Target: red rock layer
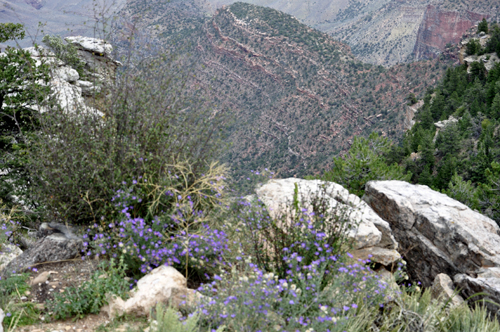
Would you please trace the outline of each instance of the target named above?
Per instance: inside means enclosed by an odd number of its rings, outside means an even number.
[[[445,49],[446,44],[450,43],[455,44],[459,42],[463,34],[470,28],[484,17],[488,18],[488,15],[468,11],[463,13],[455,11],[443,11],[433,5],[428,5],[423,20],[419,28],[413,53],[416,59],[430,58],[434,58]]]

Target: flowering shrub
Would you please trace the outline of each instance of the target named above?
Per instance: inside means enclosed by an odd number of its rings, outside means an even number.
[[[335,277],[335,282],[330,284],[323,290],[321,286],[324,280],[326,272],[319,263],[301,267],[301,272],[283,279],[272,273],[266,273],[250,262],[234,266],[231,274],[215,276],[212,283],[204,285],[200,290],[206,295],[208,300],[201,305],[200,311],[205,324],[211,327],[225,326],[234,331],[345,331],[348,326],[360,324],[355,318],[362,306],[380,306],[386,294],[387,284],[378,278],[364,263],[349,265],[338,263],[335,271],[330,271]]]
[[[228,250],[227,243],[228,239],[224,232],[211,227],[207,211],[212,210],[224,202],[223,191],[225,187],[224,176],[225,168],[214,164],[209,168],[208,172],[197,177],[187,164],[179,164],[168,169],[168,180],[163,186],[150,182],[146,178],[140,177],[124,189],[119,190],[113,199],[121,211],[119,220],[108,224],[94,225],[94,234],[85,238],[93,240],[94,245],[93,252],[99,255],[111,253],[115,255],[119,252],[124,255],[137,266],[141,273],[145,273],[162,264],[171,265],[182,271],[186,271],[186,277],[192,271],[201,277],[223,261],[222,257],[223,251]],[[89,247],[89,240],[83,244]]]
[[[213,281],[199,288],[209,299],[202,305],[201,311],[204,324],[211,327],[225,326],[233,331],[342,331],[354,326],[360,330],[364,329],[357,317],[360,307],[380,307],[384,301],[390,300],[386,282],[381,280],[367,265],[370,261],[363,261],[347,264],[353,256],[346,252],[349,247],[346,240],[347,232],[353,225],[348,222],[348,215],[342,211],[331,211],[324,196],[316,196],[307,204],[299,200],[297,187],[296,194],[287,212],[275,219],[271,218],[260,202],[241,199],[235,203],[235,209],[229,209],[234,219],[222,226],[239,234],[240,244],[237,257],[233,251],[232,265],[220,274],[213,276]]]

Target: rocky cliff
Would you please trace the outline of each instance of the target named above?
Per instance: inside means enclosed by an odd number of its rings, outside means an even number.
[[[492,0],[475,1],[469,0],[456,3],[452,1],[420,0],[408,0],[390,1],[386,0],[334,1],[321,0],[317,1],[281,0],[272,1],[268,0],[247,0],[253,4],[271,7],[292,15],[304,23],[332,35],[336,39],[346,42],[352,47],[353,54],[361,60],[366,62],[388,66],[398,63],[421,59],[433,58],[443,51],[447,43],[457,43],[464,32],[484,17],[488,17],[492,20],[499,20],[499,3]],[[235,2],[234,0],[208,0],[214,7]]]
[[[428,58],[433,57],[442,52],[447,44],[457,44],[462,38],[465,32],[484,17],[491,16],[467,11],[463,12],[455,11],[444,11],[433,5],[426,6],[424,15],[418,31],[413,53],[416,58]]]

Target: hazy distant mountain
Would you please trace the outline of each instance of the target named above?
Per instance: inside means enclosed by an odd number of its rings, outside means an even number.
[[[228,129],[229,140],[232,144],[224,158],[236,172],[236,177],[246,174],[252,169],[267,167],[285,176],[306,174],[323,170],[331,163],[332,157],[348,149],[354,136],[377,131],[387,136],[400,137],[405,127],[406,99],[410,92],[420,95],[439,78],[447,64],[436,60],[395,66],[389,69],[360,62],[354,57],[349,46],[301,23],[290,15],[268,8],[239,3],[219,9],[210,16],[206,14],[206,4],[198,0],[172,2],[168,4],[158,1],[131,0],[120,14],[130,18],[142,15],[135,28],[142,32],[148,31],[156,38],[155,43],[171,48],[177,42],[183,45],[181,56],[189,54],[194,64],[191,70],[195,77],[187,84],[205,89],[217,112],[230,112],[235,121]]]
[[[386,66],[426,58],[431,58],[442,52],[447,44],[456,44],[464,32],[484,17],[494,20],[500,20],[500,1],[496,0],[319,0],[246,0],[247,3],[273,8],[296,17],[300,22],[327,33],[337,40],[343,41],[351,46],[353,54],[362,61]],[[3,0],[4,7],[0,9],[0,22],[12,21],[25,23],[33,34],[39,22],[45,23],[44,32],[66,35],[73,34],[93,35],[95,1],[89,0],[66,1],[60,0]],[[143,0],[141,7],[154,11],[167,6],[196,17],[201,12],[205,15],[211,15],[222,6],[236,2],[236,0],[169,0],[157,1]],[[98,0],[97,12],[102,12],[102,2],[106,3],[106,12],[110,13],[122,7],[126,0],[115,0],[114,4],[107,0]],[[171,15],[174,25],[177,20]],[[135,15],[147,15],[139,12]]]
[[[125,4],[126,0],[57,0],[3,0],[0,6],[0,22],[6,22],[23,23],[31,37],[39,43],[44,34],[58,34],[63,36],[70,35],[79,35],[92,36],[96,35],[94,28],[96,24],[96,17],[102,22],[102,14],[108,16],[121,8]],[[29,35],[26,39],[21,42],[21,46],[28,46],[33,42]],[[102,34],[99,31],[97,35]]]
[[[245,2],[273,8],[294,16],[301,22],[324,32],[331,34],[334,38],[345,42],[351,46],[354,55],[363,61],[375,64],[389,65],[419,59],[432,57],[442,52],[448,43],[456,44],[464,32],[484,17],[494,20],[500,20],[500,1],[496,0],[340,0],[246,0]],[[208,0],[214,8],[236,2],[236,0]]]

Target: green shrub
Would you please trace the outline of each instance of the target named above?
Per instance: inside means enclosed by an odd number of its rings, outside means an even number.
[[[88,314],[96,314],[100,312],[101,307],[107,304],[106,296],[111,294],[116,295],[124,299],[128,298],[129,283],[125,278],[125,274],[126,266],[123,259],[121,257],[117,266],[113,258],[108,262],[102,262],[100,270],[96,271],[89,281],[86,281],[78,287],[70,287],[66,288],[64,293],[58,294],[54,294],[54,300],[46,302],[46,306],[50,314],[53,319],[65,319],[71,317],[81,318]]]
[[[79,58],[77,48],[72,44],[66,42],[59,36],[45,35],[42,40],[54,53],[58,59],[62,60],[65,64],[71,67],[77,71],[81,79],[85,78],[85,74],[84,69],[85,63]]]
[[[19,299],[30,289],[29,282],[29,274],[25,273],[21,274],[4,274],[0,279],[0,308],[2,308],[6,314],[3,324],[7,327],[7,331],[14,331],[17,326],[21,326],[34,324],[39,319],[40,312],[34,303],[27,302],[23,302]]]
[[[162,304],[158,303],[155,309],[156,309],[154,315],[156,322],[152,322],[150,330],[152,332],[194,332],[199,331],[198,323],[199,319],[197,314],[190,315],[187,319],[181,322],[178,312],[174,309],[170,307],[166,307]]]
[[[127,71],[120,76],[110,98],[100,109],[105,113],[104,117],[86,108],[79,108],[73,113],[62,110],[54,110],[40,115],[41,129],[31,141],[29,157],[29,169],[34,179],[31,193],[33,198],[45,211],[45,217],[80,224],[92,224],[104,218],[105,223],[113,221],[119,212],[111,199],[119,189],[142,177],[151,183],[162,185],[167,182],[169,165],[188,163],[195,174],[202,174],[224,145],[218,141],[223,113],[213,114],[197,91],[185,88],[186,75],[181,70],[183,62],[159,56],[128,67]],[[191,184],[192,178],[187,178],[187,185]]]
[[[466,54],[469,55],[474,55],[480,52],[481,50],[481,46],[479,40],[472,38],[474,39],[470,39],[466,46]]]
[[[488,23],[484,17],[481,22],[478,24],[478,28],[477,33],[483,32],[487,34],[488,34]]]
[[[387,160],[385,155],[391,151],[391,143],[386,137],[381,137],[374,131],[368,138],[360,137],[355,137],[353,142],[347,154],[343,157],[341,156],[334,158],[334,165],[332,169],[317,177],[322,180],[335,182],[343,186],[353,194],[361,197],[364,193],[365,184],[369,181],[376,180],[397,180],[410,181],[412,173],[406,173],[403,167],[397,164],[388,164]]]

